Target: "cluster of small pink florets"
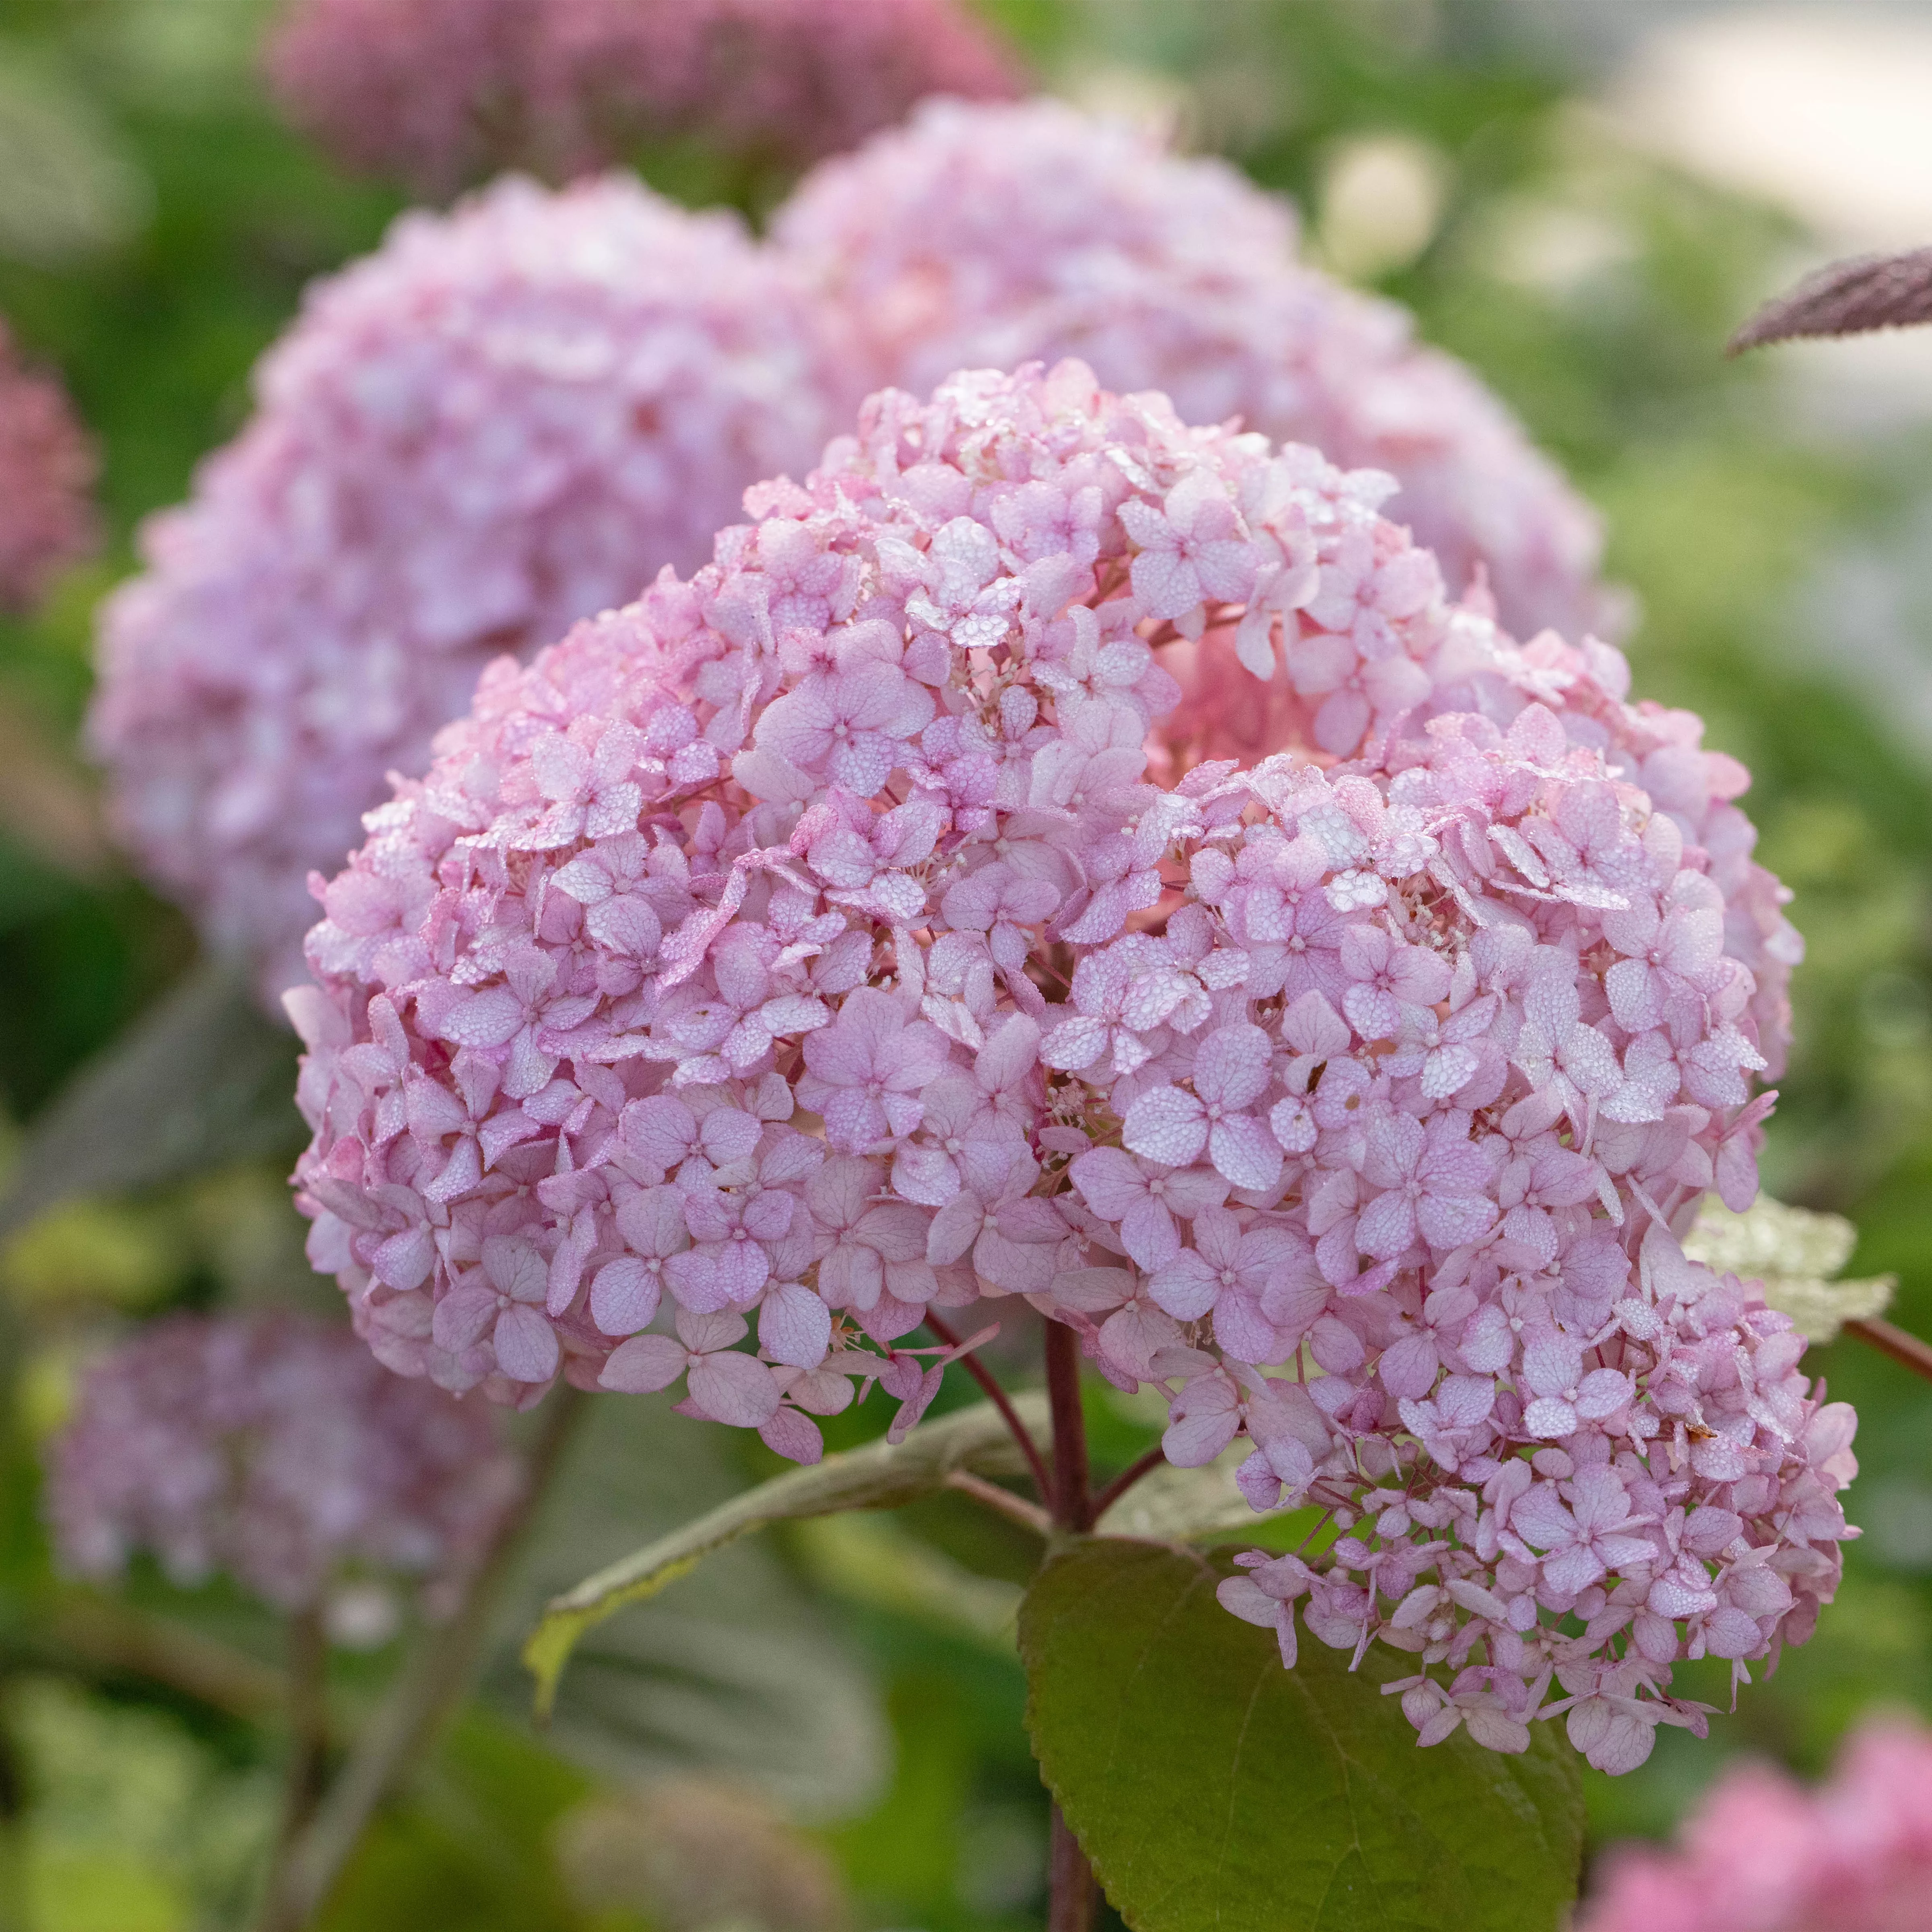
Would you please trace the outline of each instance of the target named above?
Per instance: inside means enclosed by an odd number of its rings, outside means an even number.
[[[190,906],[214,947],[249,960],[269,1001],[298,978],[310,872],[338,867],[392,770],[420,772],[434,730],[466,705],[482,665],[502,650],[526,654],[581,618],[632,597],[664,562],[694,568],[752,482],[806,469],[881,369],[920,386],[951,368],[1083,345],[1113,369],[1116,388],[1178,384],[1190,419],[1246,411],[1256,427],[1388,468],[1401,488],[1396,506],[1450,563],[1456,588],[1486,560],[1508,624],[1572,620],[1594,604],[1590,517],[1466,370],[1410,341],[1397,311],[1353,296],[1291,260],[1288,213],[1217,164],[1181,161],[1062,106],[974,109],[956,101],[807,185],[763,250],[728,217],[692,218],[616,178],[556,195],[508,182],[447,217],[409,216],[375,256],[322,286],[262,368],[257,417],[204,471],[194,501],[149,526],[147,571],[105,604],[94,735],[119,830],[153,879]],[[1167,653],[1183,693],[1154,751],[1163,782],[1198,759],[1264,756],[1329,671],[1313,658],[1297,662],[1293,686],[1260,682],[1212,635]]]
[[[800,1460],[820,1453],[814,1424],[878,1378],[910,1426],[937,1388],[944,1353],[898,1348],[928,1310],[1016,1293],[1078,1330],[1103,1373],[1170,1396],[1169,1460],[1201,1464],[1245,1436],[1244,1489],[1258,1508],[1314,1502],[1351,1532],[1317,1562],[1256,1558],[1226,1600],[1294,1643],[1295,1603],[1323,1641],[1416,1652],[1404,1706],[1429,1742],[1463,1721],[1486,1744],[1520,1749],[1557,1672],[1576,1742],[1606,1768],[1640,1762],[1657,1721],[1702,1721],[1664,1694],[1675,1658],[1760,1656],[1803,1634],[1835,1582],[1851,1417],[1813,1400],[1789,1322],[1684,1258],[1676,1238],[1712,1185],[1739,1206],[1755,1191],[1754,1074],[1782,1054],[1792,935],[1734,798],[1744,774],[1699,746],[1696,719],[1624,703],[1623,660],[1604,645],[1514,644],[1480,612],[1446,604],[1435,562],[1375,509],[1388,483],[1230,430],[1184,428],[1160,397],[1114,398],[1076,362],[875,398],[806,485],[761,485],[706,569],[579,629],[522,672],[502,666],[326,892],[309,952],[320,985],[290,998],[310,1049],[300,1097],[316,1136],[298,1172],[316,1264],[337,1274],[376,1353],[401,1371],[526,1403],[552,1382],[643,1392],[684,1382],[683,1412],[748,1427]],[[1204,642],[1281,684],[1282,752],[1247,774],[1223,760],[1148,782],[1178,690],[1160,658]]]
[[[1278,441],[1312,444],[1340,466],[1384,470],[1402,486],[1389,512],[1435,554],[1454,593],[1484,568],[1503,623],[1520,637],[1550,625],[1574,637],[1605,622],[1598,520],[1494,395],[1460,362],[1416,341],[1406,310],[1349,290],[1295,260],[1294,211],[1220,160],[1176,157],[1149,134],[1040,99],[1019,104],[930,102],[908,124],[817,170],[774,219],[773,238],[829,298],[840,324],[846,407],[888,384],[922,394],[952,370],[1078,356],[1116,392],[1162,392],[1186,422],[1241,422]]]
[[[1580,1909],[1579,1932],[1915,1932],[1926,1922],[1928,1887],[1932,1885],[1932,1739],[1922,1724],[1896,1719],[1868,1721],[1848,1742],[1832,1778],[1810,1792],[1772,1767],[1744,1764],[1727,1772],[1684,1826],[1677,1852],[1633,1847],[1612,1850],[1593,1900]]]
[[[112,811],[124,836],[156,878],[196,910],[212,944],[253,958],[269,1002],[302,974],[300,936],[313,916],[308,873],[339,866],[392,770],[420,770],[435,730],[466,706],[482,666],[505,650],[532,650],[584,615],[628,598],[662,563],[694,568],[751,481],[814,459],[829,422],[808,358],[806,308],[732,215],[690,215],[617,176],[554,194],[508,180],[446,217],[406,214],[377,254],[311,291],[303,317],[259,372],[260,412],[242,436],[204,467],[193,502],[154,520],[142,540],[148,568],[106,604],[92,740],[112,771]]]
[[[450,1603],[481,1556],[522,1483],[517,1459],[500,1444],[488,1412],[386,1372],[349,1331],[282,1314],[248,1318],[172,1317],[154,1324],[92,1366],[84,1378],[73,1418],[52,1445],[47,1503],[61,1561],[72,1572],[97,1578],[118,1574],[136,1551],[152,1552],[175,1581],[193,1586],[222,1570],[267,1601],[288,1611],[315,1610],[336,1587],[359,1580],[418,1582],[432,1615]]]
[[[350,166],[398,174],[429,193],[446,193],[500,166],[530,166],[557,178],[626,159],[640,142],[680,136],[794,167],[848,148],[902,116],[926,94],[1002,98],[1016,90],[1016,66],[991,34],[952,0],[296,0],[268,47],[268,75],[289,115]]]
[[[37,602],[57,571],[88,553],[97,534],[90,494],[95,470],[94,454],[57,380],[26,367],[19,358],[6,323],[0,320],[0,609],[26,609]]]

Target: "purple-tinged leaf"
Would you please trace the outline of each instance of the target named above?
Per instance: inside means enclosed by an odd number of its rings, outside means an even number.
[[[1857,256],[1828,265],[1765,304],[1731,338],[1726,352],[1732,356],[1767,344],[1800,338],[1838,338],[1880,329],[1932,322],[1932,247],[1895,255]]]

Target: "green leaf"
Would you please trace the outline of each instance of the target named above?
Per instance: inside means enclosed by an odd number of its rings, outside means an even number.
[[[794,1817],[828,1820],[852,1815],[873,1803],[889,1772],[892,1744],[874,1677],[775,1549],[746,1540],[712,1556],[676,1591],[629,1605],[589,1634],[574,1652],[540,1743],[595,1776],[634,1786],[666,1776],[703,1775],[756,1789]],[[730,1500],[744,1480],[733,1431],[678,1416],[661,1402],[609,1395],[586,1403],[500,1603],[482,1689],[484,1700],[530,1735],[530,1678],[520,1654],[524,1639],[558,1592],[650,1539]]]
[[[293,1099],[298,1044],[292,1032],[268,1018],[232,967],[204,961],[130,1030],[83,1068],[32,1126],[0,1210],[0,1238],[18,1231],[55,1204],[81,1196],[115,1194],[162,1184],[240,1160],[293,1154],[305,1136]]]
[[[1792,1207],[1762,1194],[1743,1214],[1732,1213],[1714,1198],[1706,1201],[1684,1245],[1687,1256],[1716,1270],[1761,1280],[1766,1304],[1790,1317],[1809,1342],[1829,1343],[1846,1321],[1874,1318],[1886,1311],[1898,1285],[1895,1275],[1862,1279],[1835,1279],[1857,1245],[1857,1230],[1843,1216]]]
[[[551,1600],[524,1647],[524,1661],[538,1679],[537,1707],[540,1716],[549,1712],[564,1665],[583,1634],[625,1606],[649,1598],[695,1568],[706,1556],[757,1529],[776,1522],[854,1509],[896,1508],[939,1488],[956,1469],[1010,1474],[1021,1467],[1018,1451],[1004,1421],[990,1403],[981,1404],[920,1426],[896,1446],[881,1440],[772,1479],[674,1530]],[[1030,1426],[1042,1427],[1046,1414],[1044,1398],[1022,1396],[1015,1403]]]
[[[1029,1725],[1046,1778],[1115,1906],[1136,1932],[1554,1932],[1576,1893],[1583,1825],[1580,1778],[1574,1754],[1544,1725],[1521,1757],[1483,1750],[1462,1732],[1425,1751],[1381,1682],[1409,1672],[1408,1659],[1373,1649],[1352,1675],[1347,1656],[1304,1636],[1296,1669],[1283,1670],[1274,1636],[1224,1612],[1214,1592],[1228,1568],[1163,1545],[1091,1538],[1063,1545],[1040,1574],[1021,1612],[1021,1644],[1030,1679]]]
[[[1190,1542],[1237,1532],[1247,1542],[1266,1516],[1258,1516],[1236,1485],[1235,1472],[1252,1447],[1243,1439],[1213,1462],[1187,1468],[1162,1463],[1149,1472],[1111,1506],[1097,1526],[1103,1535],[1161,1542]]]

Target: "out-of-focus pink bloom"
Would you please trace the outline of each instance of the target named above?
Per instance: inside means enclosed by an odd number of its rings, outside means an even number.
[[[952,0],[295,0],[268,46],[268,74],[286,112],[350,166],[398,175],[429,194],[444,194],[505,166],[533,168],[556,178],[625,159],[640,142],[680,136],[790,169],[854,146],[934,93],[970,98],[1007,97],[1016,90],[1016,65],[988,30]]]
[[[1149,136],[1043,99],[1018,105],[935,103],[854,154],[824,162],[774,218],[773,236],[833,298],[854,400],[888,382],[922,394],[951,370],[1078,356],[1110,389],[1164,392],[1185,422],[1206,424],[1234,418],[1276,441],[1308,442],[1343,468],[1384,471],[1396,480],[1388,513],[1434,553],[1454,594],[1484,572],[1505,624],[1520,637],[1551,624],[1576,637],[1603,620],[1597,519],[1474,374],[1447,355],[1414,342],[1408,317],[1393,304],[1359,296],[1295,260],[1292,212],[1220,162],[1173,156]],[[1230,672],[1240,688],[1205,756],[1268,752],[1267,694],[1225,650],[1198,687],[1204,702]],[[1156,575],[1185,605],[1195,566],[1180,564],[1181,537],[1137,532],[1136,588],[1148,596]],[[1186,538],[1212,568],[1212,537],[1190,526]],[[1198,736],[1184,706],[1169,732]],[[1210,585],[1210,594],[1240,598],[1248,592]]]
[[[421,192],[440,198],[504,166],[541,164],[543,128],[533,122],[531,92],[544,10],[537,0],[293,0],[265,47],[265,65],[273,92],[290,118],[351,170],[396,176]]]
[[[521,1487],[518,1461],[500,1442],[489,1411],[384,1370],[351,1333],[289,1315],[244,1318],[171,1317],[154,1324],[94,1364],[84,1376],[74,1415],[50,1449],[47,1504],[62,1562],[76,1574],[102,1578],[118,1574],[136,1552],[151,1552],[176,1582],[194,1585],[219,1570],[286,1611],[319,1608],[332,1588],[365,1577],[420,1584],[432,1614],[452,1603]]]
[[[814,460],[826,422],[805,356],[802,305],[732,216],[689,214],[615,176],[556,194],[506,181],[447,216],[405,215],[376,255],[311,290],[302,318],[257,372],[258,413],[238,439],[205,465],[190,503],[153,520],[142,537],[148,568],[105,606],[92,740],[110,772],[110,807],[121,833],[154,879],[192,909],[213,945],[251,961],[268,1000],[302,976],[299,936],[314,915],[308,875],[339,866],[392,771],[420,769],[436,728],[465,706],[482,668],[502,652],[525,653],[583,616],[631,597],[664,564],[694,567],[752,481]],[[625,802],[566,746],[542,764],[531,796],[532,824],[599,823]]]
[[[1630,1846],[1611,1850],[1592,1894],[1580,1909],[1578,1932],[1914,1932],[1926,1922],[1928,1890],[1932,1885],[1932,1736],[1918,1723],[1898,1718],[1869,1720],[1847,1740],[1832,1776],[1810,1790],[1771,1766],[1742,1764],[1726,1772],[1683,1825],[1675,1851]]]
[[[794,168],[850,148],[878,130],[901,121],[920,99],[938,94],[973,100],[1008,98],[1018,90],[1017,62],[958,0],[539,0],[550,43],[544,55],[557,73],[551,89],[577,116],[586,151],[615,157],[644,138],[678,134]]]
[[[30,368],[19,356],[4,319],[0,319],[0,608],[20,610],[32,606],[59,569],[87,554],[97,539],[96,523],[90,494],[96,469],[94,452],[57,379]]]

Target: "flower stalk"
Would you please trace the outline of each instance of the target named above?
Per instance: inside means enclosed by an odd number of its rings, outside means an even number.
[[[543,1428],[530,1454],[527,1482],[518,1506],[506,1514],[453,1619],[422,1634],[386,1700],[300,1834],[289,1844],[272,1876],[254,1932],[299,1932],[317,1917],[376,1814],[424,1756],[470,1682],[504,1582],[544,1497],[587,1398],[566,1386],[548,1405]]]
[[[1844,1328],[1921,1377],[1932,1381],[1932,1345],[1880,1317],[1853,1318],[1845,1322]]]
[[[328,1639],[320,1605],[311,1605],[292,1615],[287,1622],[287,1714],[291,1733],[290,1755],[286,1774],[280,1843],[284,1848],[292,1844],[312,1817],[322,1798],[326,1784],[329,1744],[328,1700]]]
[[[1078,1534],[1090,1528],[1096,1514],[1090,1488],[1088,1458],[1079,1388],[1079,1340],[1073,1329],[1051,1319],[1045,1325],[1046,1362],[1053,1435],[1053,1483],[1049,1498],[1055,1530],[1061,1534]],[[1049,1904],[1047,1932],[1088,1932],[1094,1921],[1098,1889],[1090,1864],[1056,1802],[1052,1808],[1049,1852]]]

